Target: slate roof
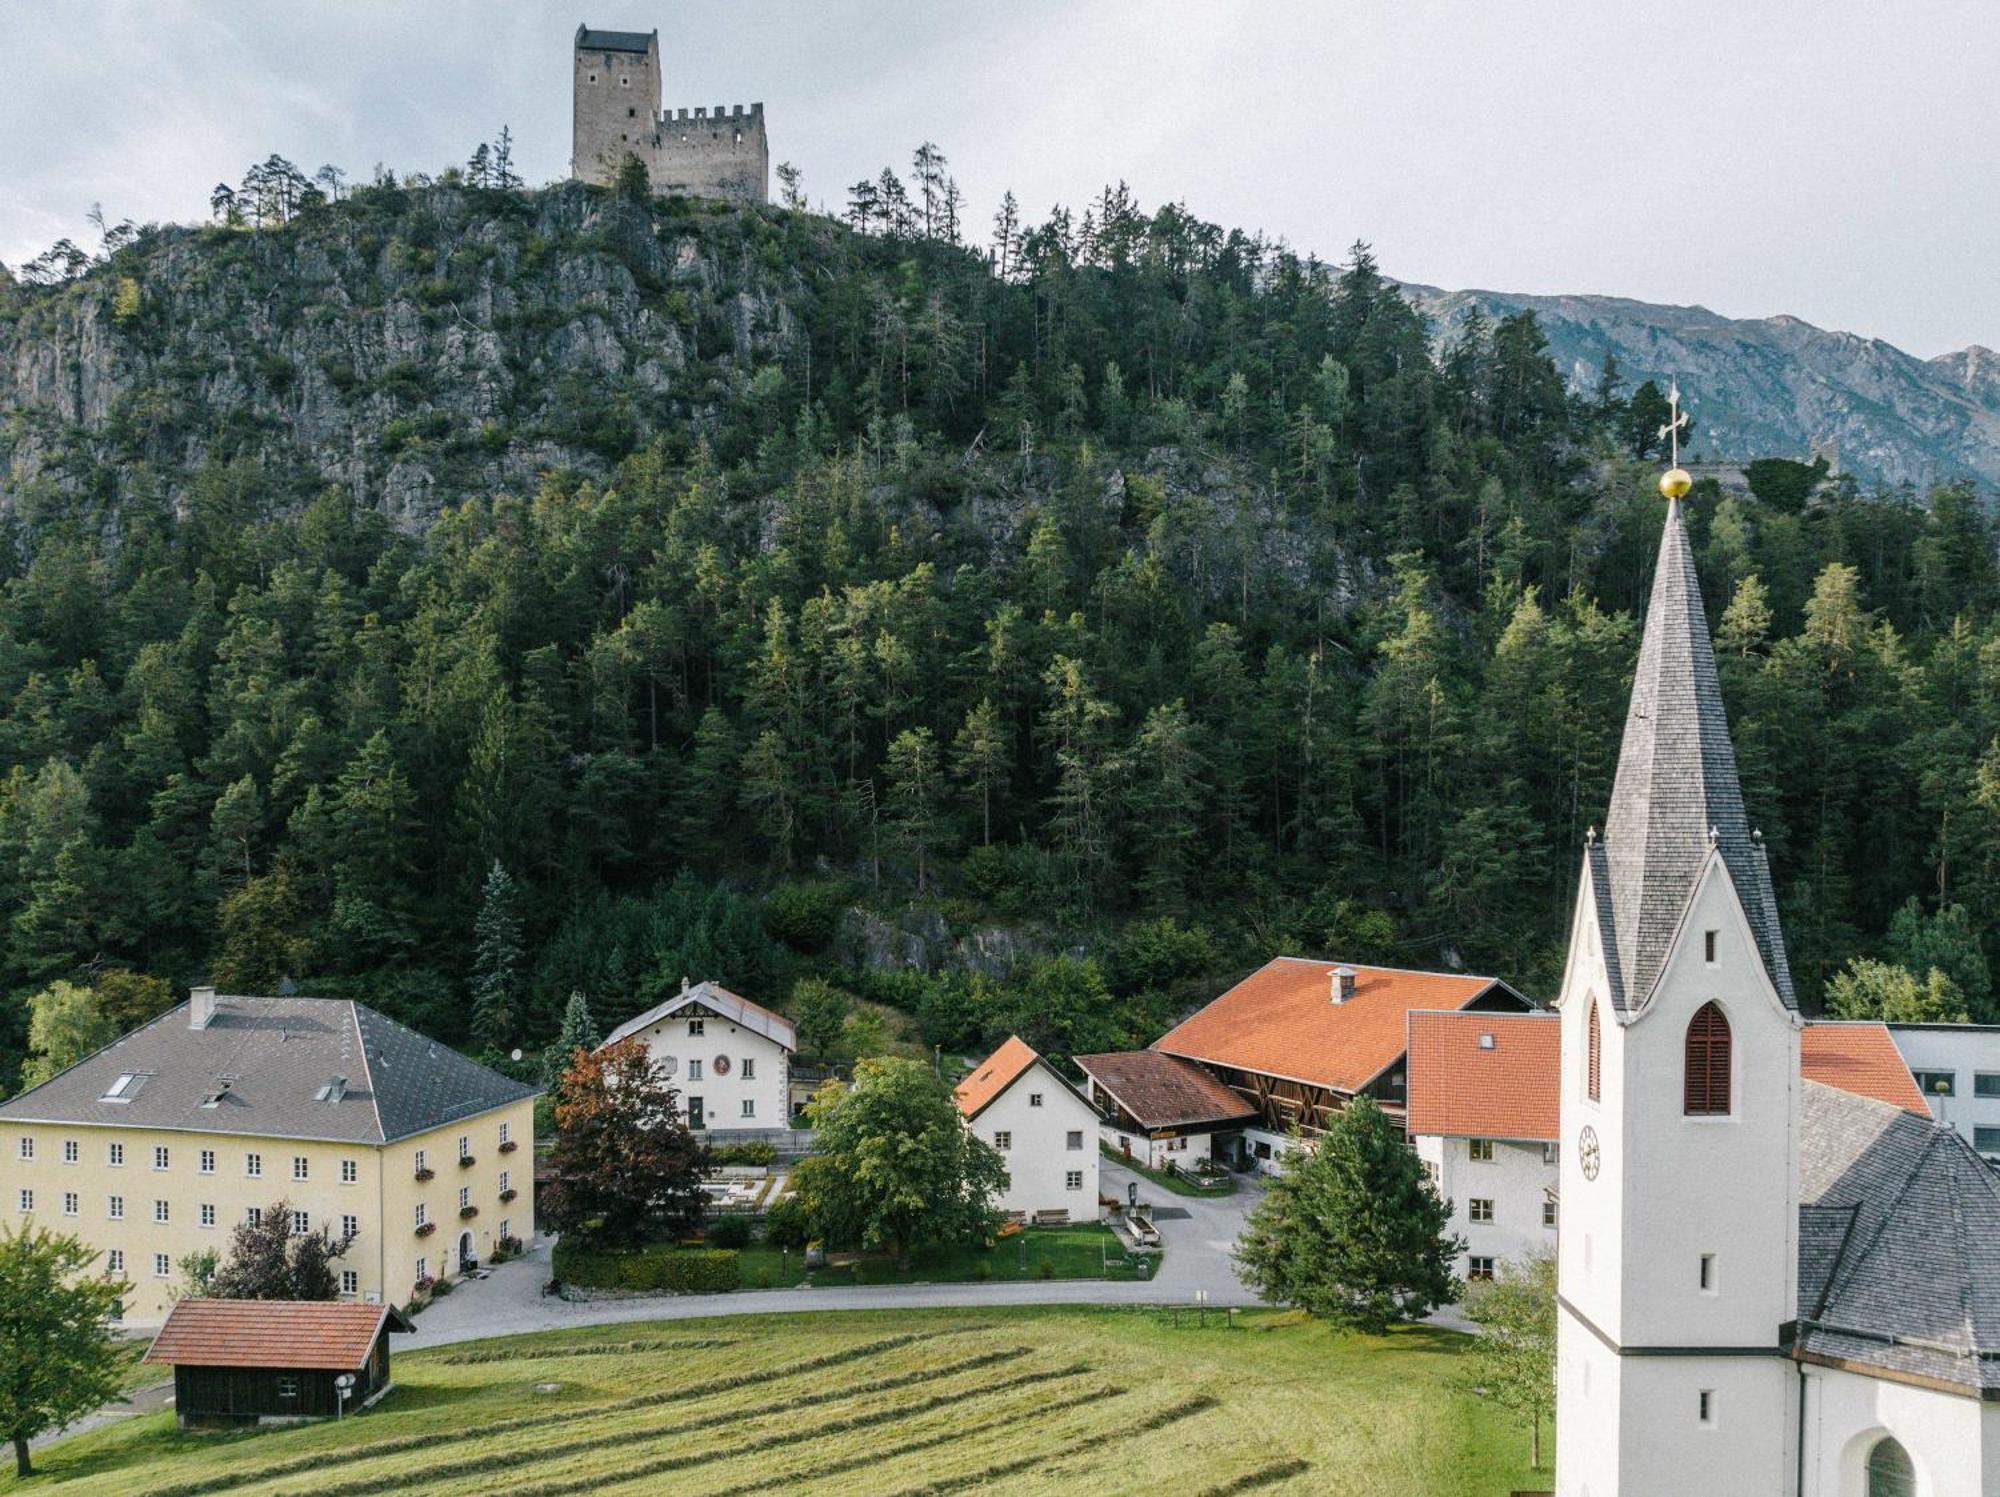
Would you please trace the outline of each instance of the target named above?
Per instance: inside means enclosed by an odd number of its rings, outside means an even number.
[[[182,1004],[25,1093],[0,1104],[0,1119],[192,1131],[372,1144],[389,1142],[534,1096],[536,1089],[501,1075],[356,1001],[304,997],[217,996],[213,1018],[202,1030],[189,1027],[189,1005]],[[105,1100],[118,1077],[128,1073],[145,1078],[121,1100]],[[337,1100],[319,1095],[336,1076],[346,1080]]]
[[[1414,1009],[1461,1009],[1483,1001],[1520,1011],[1530,1006],[1512,989],[1495,978],[1354,965],[1356,980],[1353,996],[1340,1005],[1331,1001],[1331,977],[1341,963],[1280,956],[1265,965],[1168,1032],[1150,1048],[1192,1059],[1353,1093],[1378,1077],[1404,1055],[1408,1014]]]
[[[1154,1050],[1078,1055],[1074,1063],[1103,1091],[1108,1094],[1143,1128],[1150,1130],[1251,1119],[1257,1112],[1229,1087],[1197,1064]]]
[[[415,1326],[391,1306],[346,1302],[260,1301],[186,1298],[176,1303],[144,1358],[144,1362],[197,1366],[352,1371],[364,1366],[385,1323],[394,1331],[413,1331]]]
[[[1407,1124],[1409,1134],[1551,1142],[1559,1136],[1561,1023],[1552,1013],[1510,1014],[1450,1012],[1413,1012],[1408,1019]]]
[[[708,980],[690,987],[684,985],[680,992],[618,1026],[603,1042],[607,1045],[635,1034],[688,1005],[698,1005],[723,1019],[771,1039],[790,1052],[797,1049],[796,1029],[789,1019]]]
[[[1802,1117],[1798,1355],[1956,1387],[1989,1397],[2000,1396],[2000,1176],[1950,1127],[1930,1123],[1901,1108],[1809,1081],[1803,1089]]]
[[[645,54],[658,36],[656,32],[644,33],[626,31],[591,29],[586,26],[580,26],[576,35],[575,50],[594,50]]]
[[[1619,976],[1610,998],[1620,1017],[1645,1005],[1713,845],[1730,873],[1773,986],[1787,1007],[1797,1008],[1764,849],[1748,824],[1694,563],[1679,501],[1669,501],[1601,853],[1593,850],[1590,860],[1606,952],[1616,951]]]
[[[1896,1106],[1927,1120],[1931,1115],[1925,1099],[1886,1025],[1878,1021],[1840,1021],[1816,1020],[1807,1022],[1801,1034],[1801,1071],[1806,1078]]]

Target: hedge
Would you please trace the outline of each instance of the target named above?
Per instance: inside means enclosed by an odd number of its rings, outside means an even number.
[[[738,1251],[726,1249],[686,1249],[668,1246],[652,1246],[637,1250],[621,1250],[573,1245],[568,1238],[559,1239],[552,1253],[552,1276],[559,1282],[586,1287],[674,1293],[725,1292],[739,1286]]]

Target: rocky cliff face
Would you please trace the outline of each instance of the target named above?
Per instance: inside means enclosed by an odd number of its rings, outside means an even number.
[[[1695,451],[1714,460],[1825,453],[1864,481],[1919,484],[1965,476],[2000,484],[2000,356],[1979,347],[1925,361],[1878,340],[1822,329],[1790,316],[1738,321],[1699,307],[1664,306],[1605,296],[1530,296],[1407,285],[1404,289],[1446,336],[1475,302],[1493,316],[1534,309],[1549,339],[1552,355],[1577,389],[1594,387],[1606,351],[1615,355],[1627,380],[1679,378],[1698,419]]]
[[[698,429],[719,398],[787,347],[786,277],[759,248],[776,233],[756,211],[691,203],[657,216],[574,186],[499,200],[444,188],[404,193],[277,233],[172,228],[150,232],[134,256],[51,295],[0,285],[0,507],[93,468],[125,483],[138,471],[174,490],[211,459],[255,458],[281,483],[306,492],[332,483],[416,529],[462,493],[525,487],[549,467],[601,468],[667,425]]]

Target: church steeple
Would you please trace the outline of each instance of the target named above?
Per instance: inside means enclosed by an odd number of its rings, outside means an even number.
[[[1750,923],[1767,973],[1786,1007],[1797,1008],[1763,845],[1748,824],[1699,587],[1677,487],[1684,489],[1685,475],[1677,468],[1661,486],[1670,496],[1604,839],[1592,849],[1593,877],[1600,891],[1599,906],[1612,928],[1601,933],[1612,975],[1612,1005],[1622,1012],[1636,1011],[1648,999],[1712,846],[1720,852]]]

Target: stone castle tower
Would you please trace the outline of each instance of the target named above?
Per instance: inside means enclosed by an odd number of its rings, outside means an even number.
[[[646,165],[654,191],[760,204],[768,201],[769,150],[762,105],[662,110],[662,73],[657,30],[646,33],[598,30],[580,24],[574,42],[572,178],[607,184],[628,151]]]

